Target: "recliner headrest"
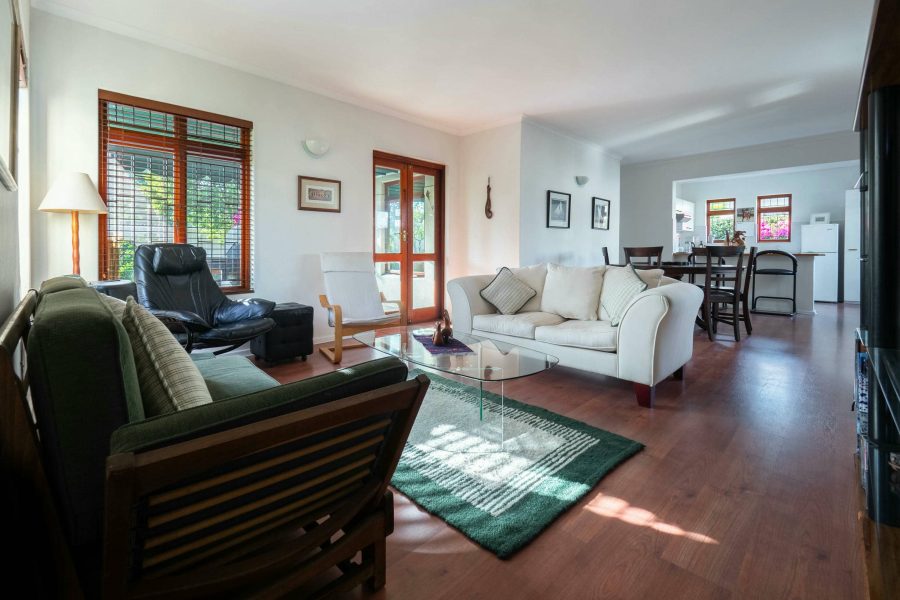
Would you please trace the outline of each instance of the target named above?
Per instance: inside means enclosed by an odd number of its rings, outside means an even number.
[[[154,250],[152,266],[155,273],[162,275],[182,275],[203,270],[206,263],[206,253],[203,248],[185,244],[158,245]]]

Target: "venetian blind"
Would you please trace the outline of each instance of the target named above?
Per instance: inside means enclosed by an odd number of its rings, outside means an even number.
[[[132,279],[134,249],[141,244],[167,242],[188,243],[204,247],[212,275],[225,291],[242,291],[251,289],[252,269],[252,158],[251,154],[252,122],[107,92],[100,92],[100,191],[110,213],[100,219],[100,273],[102,279]]]

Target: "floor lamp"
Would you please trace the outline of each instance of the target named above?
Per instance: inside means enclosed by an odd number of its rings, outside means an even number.
[[[79,213],[104,214],[108,212],[106,205],[100,197],[94,184],[86,173],[71,172],[61,177],[53,184],[38,209],[45,212],[70,213],[72,222],[72,269],[74,274],[80,274]]]

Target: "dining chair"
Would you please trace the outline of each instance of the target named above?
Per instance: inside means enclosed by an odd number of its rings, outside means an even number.
[[[702,309],[702,317],[706,327],[709,339],[714,342],[717,331],[717,324],[720,322],[732,325],[736,342],[740,340],[740,327],[741,317],[739,316],[742,293],[742,271],[744,255],[744,248],[737,246],[708,246],[706,250],[706,272],[703,287],[704,295]],[[715,263],[730,257],[736,257],[735,269],[733,273],[713,273],[713,267]],[[722,305],[730,306],[730,313],[720,314],[720,309]]]
[[[610,260],[608,251],[608,247],[604,246],[603,248],[602,246],[602,253],[605,263],[606,266],[610,265]]]
[[[662,265],[662,259],[663,246],[655,246],[653,247],[627,247],[623,248],[625,257],[625,264],[632,264],[632,258],[647,258],[643,264],[652,265]]]
[[[743,320],[748,336],[752,334],[752,326],[750,317],[751,309],[751,284],[754,272],[757,253],[757,247],[753,246],[749,250],[744,277],[744,283],[742,293],[742,304]]]
[[[708,260],[708,256],[706,252],[706,246],[701,247],[695,247],[687,258],[687,262],[691,265],[705,265]],[[689,283],[696,283],[696,276],[692,273],[689,277]],[[725,264],[724,258],[719,258],[716,264],[723,265]]]

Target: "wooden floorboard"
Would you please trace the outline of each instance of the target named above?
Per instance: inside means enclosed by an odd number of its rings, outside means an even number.
[[[562,367],[506,385],[506,395],[643,442],[647,448],[602,480],[589,494],[510,560],[501,561],[399,494],[395,494],[396,531],[388,539],[387,588],[373,595],[359,589],[348,596],[396,599],[449,598],[722,598],[781,598],[850,599],[866,597],[855,465],[855,415],[851,413],[853,332],[860,315],[854,305],[817,304],[818,316],[754,316],[754,334],[737,343],[722,334],[714,344],[697,331],[693,359],[687,366],[684,382],[669,380],[659,386],[654,410],[641,409],[634,401],[631,383]],[[278,381],[289,382],[331,371],[334,367],[317,353],[307,360],[266,368]],[[343,367],[376,358],[379,354],[366,348],[345,351]]]

